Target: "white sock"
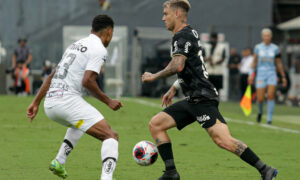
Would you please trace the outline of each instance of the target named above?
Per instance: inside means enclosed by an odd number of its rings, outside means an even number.
[[[64,138],[64,140],[62,144],[56,157],[56,158],[60,164],[65,164],[67,157],[74,148],[79,140],[82,136],[85,133],[78,129],[70,128],[69,127]]]
[[[101,180],[112,180],[113,176],[113,173],[115,169],[117,160],[118,160],[118,141],[112,138],[110,138],[103,141],[101,151],[101,156],[103,164],[102,165],[102,171]]]

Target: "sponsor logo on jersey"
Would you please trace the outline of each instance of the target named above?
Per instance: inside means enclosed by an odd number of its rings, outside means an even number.
[[[179,83],[184,83],[184,80],[180,78],[178,80]]]
[[[55,91],[51,91],[47,92],[46,98],[47,96],[47,98],[58,97],[62,97],[64,93],[64,91],[62,90],[57,90]]]
[[[171,54],[174,54],[177,50],[178,52],[178,48],[177,41],[175,41],[173,47],[174,45],[174,48],[173,52],[171,48]]]
[[[185,48],[184,52],[187,53],[189,52],[189,49],[188,49],[191,45],[191,43],[190,42],[186,42],[185,47]]]
[[[197,117],[197,121],[201,124],[205,122],[206,121],[207,121],[211,119],[210,116],[209,116],[205,114],[206,115],[198,116]]]

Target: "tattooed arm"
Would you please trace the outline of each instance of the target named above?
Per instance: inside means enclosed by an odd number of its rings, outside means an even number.
[[[142,76],[142,81],[145,82],[151,82],[156,80],[160,78],[167,77],[179,72],[180,72],[184,69],[186,58],[185,56],[181,55],[175,55],[172,59],[171,61],[166,68],[154,74],[147,72],[145,72]]]

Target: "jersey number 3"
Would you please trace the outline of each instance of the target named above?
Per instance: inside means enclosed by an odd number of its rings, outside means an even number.
[[[69,67],[71,66],[74,61],[76,57],[76,55],[72,53],[69,54],[63,57],[62,61],[61,61],[57,67],[56,72],[53,78],[56,79],[65,79],[67,75]]]

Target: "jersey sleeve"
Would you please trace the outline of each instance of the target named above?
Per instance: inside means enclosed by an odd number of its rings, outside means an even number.
[[[95,54],[91,55],[91,56],[88,61],[86,67],[85,71],[89,70],[92,71],[96,72],[98,75],[100,72],[101,68],[106,61],[107,57],[107,51],[105,50],[103,50],[99,53]]]
[[[182,55],[188,57],[189,52],[191,51],[192,45],[191,39],[190,41],[187,37],[187,36],[178,35],[174,37],[173,43],[173,47],[172,56],[178,55]]]

